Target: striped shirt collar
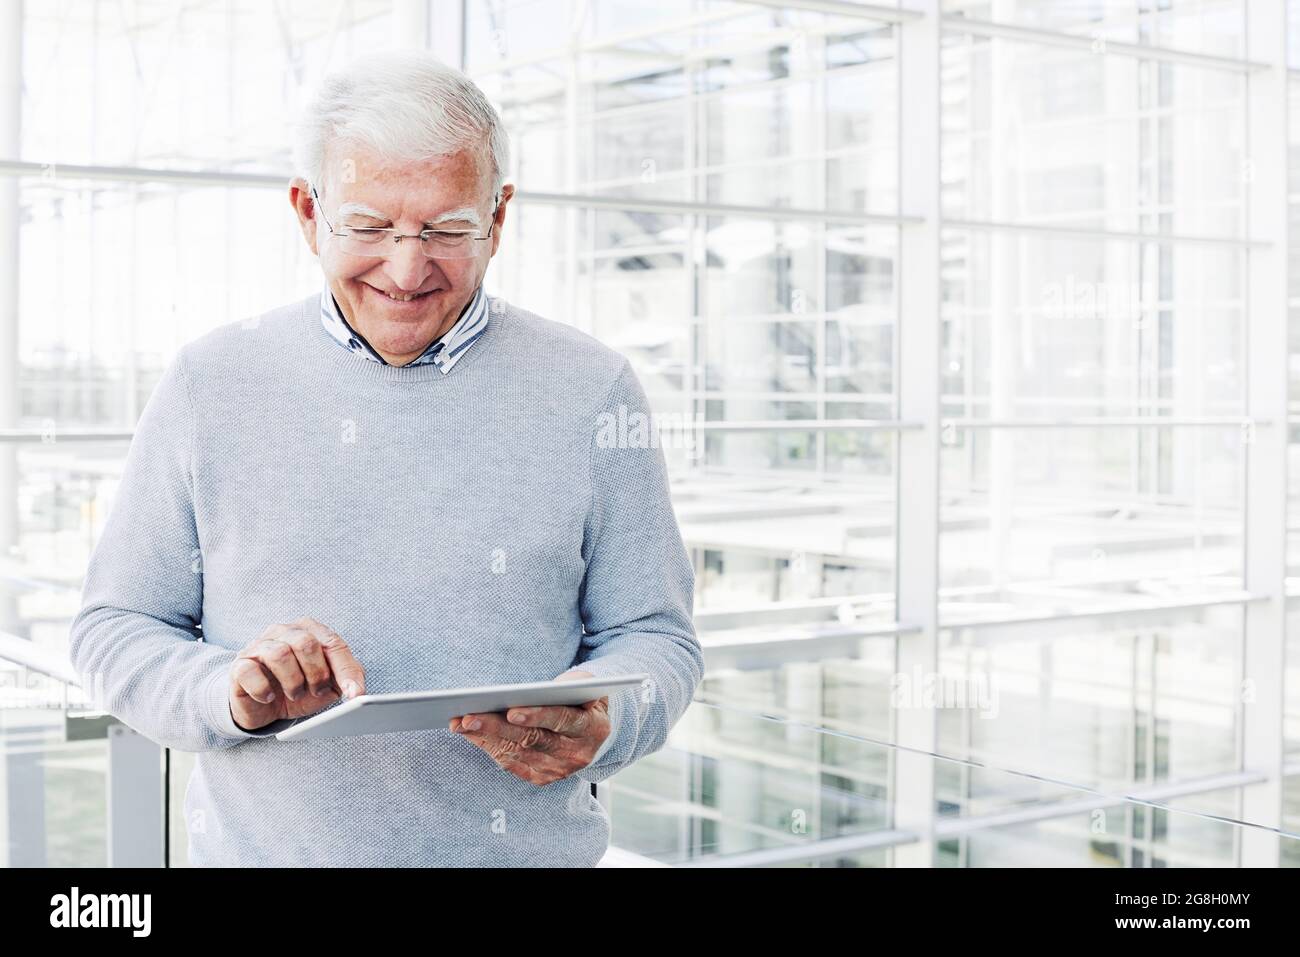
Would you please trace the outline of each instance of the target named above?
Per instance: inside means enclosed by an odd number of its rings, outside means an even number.
[[[422,354],[404,367],[411,367],[434,363],[445,376],[485,331],[488,320],[487,298],[481,282],[474,295],[450,330],[428,346]],[[327,283],[321,294],[321,319],[323,326],[340,346],[367,359],[385,365],[391,365],[370,346],[368,342],[347,323]]]

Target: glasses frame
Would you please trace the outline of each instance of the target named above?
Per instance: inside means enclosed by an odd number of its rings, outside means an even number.
[[[471,255],[451,257],[434,255],[429,254],[426,243],[430,234],[434,234],[466,236],[477,242],[483,242],[491,239],[496,217],[500,207],[501,193],[497,192],[487,232],[484,236],[473,235],[474,230],[449,230],[427,229],[415,234],[404,234],[397,232],[396,227],[354,227],[365,229],[369,232],[387,232],[396,246],[404,238],[415,238],[420,240],[420,247],[426,258],[436,259],[440,258],[467,259],[476,258],[481,248],[475,248]],[[315,186],[311,186],[311,194],[316,206],[331,235],[340,238],[348,238],[350,227],[343,226],[338,229],[333,227],[325,213]],[[376,251],[368,253],[348,253],[352,255],[380,258],[387,256],[388,252],[378,251],[385,244],[382,240],[376,244]]]

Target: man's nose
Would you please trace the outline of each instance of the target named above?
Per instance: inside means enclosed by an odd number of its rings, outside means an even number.
[[[398,242],[386,258],[386,271],[393,282],[398,288],[406,292],[414,292],[423,286],[433,270],[437,268],[433,260],[425,256],[418,238],[407,237]]]

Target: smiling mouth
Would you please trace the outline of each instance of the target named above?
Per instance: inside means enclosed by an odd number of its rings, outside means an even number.
[[[373,291],[394,302],[400,302],[405,303],[420,300],[427,297],[438,290],[432,290],[422,293],[414,294],[410,293],[400,294],[394,294],[381,290],[366,283],[365,285]]]

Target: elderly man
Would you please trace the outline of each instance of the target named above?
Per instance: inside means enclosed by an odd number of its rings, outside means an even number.
[[[469,79],[420,53],[370,58],[326,80],[303,122],[289,198],[326,281],[322,292],[249,321],[226,324],[183,347],[163,375],[140,418],[115,504],[92,559],[70,641],[72,661],[105,709],[162,745],[199,753],[184,801],[192,865],[594,865],[608,848],[609,820],[590,786],[661,747],[701,681],[703,657],[692,626],[693,572],[671,509],[664,457],[657,443],[610,441],[602,424],[648,409],[645,393],[627,360],[591,337],[484,293],[482,279],[499,245],[513,187],[505,182],[507,140],[494,109]],[[651,681],[580,707],[521,708],[454,718],[446,729],[312,741],[278,741],[274,732],[342,700],[361,694],[639,673]]]

